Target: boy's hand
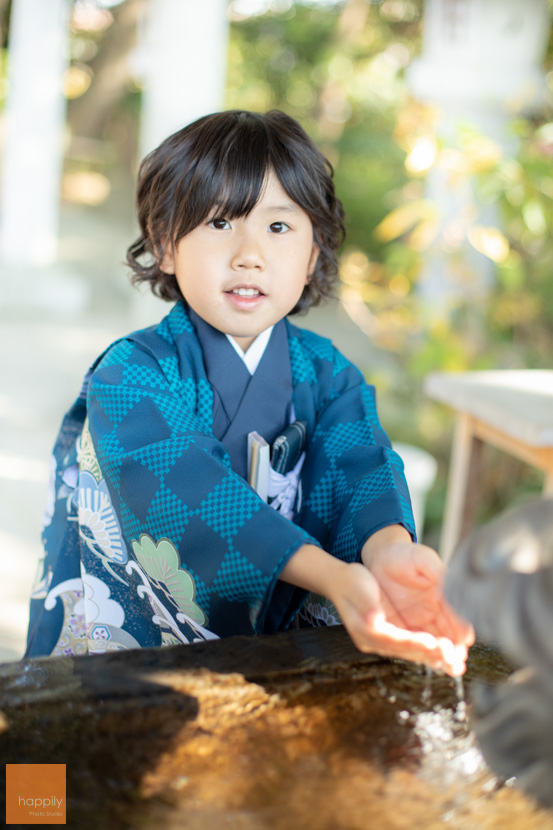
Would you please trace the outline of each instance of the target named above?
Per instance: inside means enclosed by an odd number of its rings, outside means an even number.
[[[469,646],[475,641],[472,627],[456,615],[443,599],[442,586],[445,567],[435,552],[425,546],[413,544],[407,531],[397,525],[376,532],[363,546],[362,563],[344,563],[317,547],[306,545],[299,549],[284,567],[280,578],[304,589],[325,595],[333,602],[355,645],[362,651],[419,662],[454,676],[463,675]]]
[[[422,660],[435,668],[439,667],[451,675],[463,674],[469,646],[474,642],[474,631],[471,625],[458,616],[445,600],[443,594],[443,583],[445,575],[445,566],[436,553],[430,547],[413,543],[405,530],[399,527],[390,527],[378,532],[368,540],[363,549],[362,560],[378,584],[381,614],[377,614],[376,628],[383,634],[387,633],[392,637],[400,631],[426,633],[428,645],[441,652],[441,658],[434,664],[435,653],[431,657],[432,661]]]
[[[439,633],[440,626],[433,620],[441,614],[432,614],[424,607],[419,609],[419,601],[423,606],[430,600],[434,605],[434,599],[426,589],[420,594],[416,579],[413,591],[393,579],[383,569],[379,569],[379,574],[386,586],[386,593],[382,590],[376,577],[363,564],[345,564],[343,573],[329,593],[346,628],[354,643],[361,651],[423,663],[434,669],[441,669],[452,676],[464,674],[468,642],[453,635],[453,627],[449,621],[445,628],[452,636]],[[467,641],[472,641],[469,632],[465,632]],[[399,614],[398,607],[405,611],[405,615]]]

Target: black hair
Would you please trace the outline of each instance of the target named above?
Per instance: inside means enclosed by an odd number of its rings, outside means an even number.
[[[172,302],[182,298],[175,276],[161,271],[160,266],[166,249],[206,220],[216,204],[218,215],[231,219],[247,216],[261,198],[268,173],[273,170],[289,197],[309,214],[314,230],[314,241],[321,250],[313,273],[292,313],[304,311],[332,293],[332,286],[338,272],[337,251],[345,236],[343,207],[334,190],[332,167],[296,120],[276,109],[265,114],[246,111],[232,110],[204,116],[170,136],[144,159],[139,169],[137,193],[137,205],[141,236],[128,248],[127,261],[132,270],[132,283],[147,282],[155,295]]]

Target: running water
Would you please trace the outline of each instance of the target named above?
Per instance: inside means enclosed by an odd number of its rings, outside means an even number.
[[[427,666],[425,668],[425,680],[423,689],[421,695],[421,700],[424,705],[429,705],[432,695],[432,685],[433,671],[434,670]]]
[[[455,693],[458,701],[454,715],[455,720],[460,723],[467,721],[467,705],[465,697],[464,683],[462,677],[457,677],[454,682],[455,684]]]

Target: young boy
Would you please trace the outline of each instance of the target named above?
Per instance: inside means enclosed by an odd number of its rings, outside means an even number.
[[[329,293],[337,270],[336,251],[344,235],[342,207],[334,192],[330,166],[299,125],[285,114],[232,111],[206,116],[171,136],[144,160],[139,173],[138,206],[141,236],[127,254],[136,281],[147,281],[156,295],[177,303],[160,324],[118,340],[99,357],[87,374],[81,394],[65,418],[54,450],[55,467],[51,506],[44,531],[45,560],[32,600],[27,655],[91,653],[285,629],[301,613],[310,623],[335,622],[334,607],[359,649],[421,661],[461,675],[473,632],[444,602],[441,590],[444,569],[434,551],[417,544],[403,466],[378,422],[373,389],[328,340],[289,324],[287,315],[303,311]],[[273,449],[267,504],[248,483],[248,435],[259,434]],[[319,603],[305,592],[327,598]]]

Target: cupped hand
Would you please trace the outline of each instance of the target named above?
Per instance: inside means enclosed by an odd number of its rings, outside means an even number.
[[[465,672],[468,647],[475,641],[472,626],[457,615],[444,599],[442,589],[445,567],[433,549],[410,542],[397,541],[372,551],[369,568],[361,564],[348,565],[341,580],[336,584],[333,599],[342,620],[357,647],[362,651],[419,662],[443,671],[452,676],[459,676]]]
[[[443,587],[446,570],[445,565],[434,550],[427,546],[406,541],[396,541],[375,551],[367,563],[371,573],[379,585],[382,609],[388,622],[405,629],[425,631],[435,636],[448,638],[454,645],[468,647],[474,643],[474,631],[472,626],[458,615],[444,598]]]
[[[362,651],[424,663],[435,669],[441,669],[453,676],[461,675],[465,669],[468,648],[475,639],[472,627],[456,615],[443,598],[444,567],[436,553],[425,546],[413,544],[408,533],[403,527],[396,525],[384,528],[372,535],[363,546],[361,563],[345,563],[316,546],[307,544],[298,549],[283,567],[280,576],[282,580],[305,590],[328,597],[334,604],[355,645]]]

